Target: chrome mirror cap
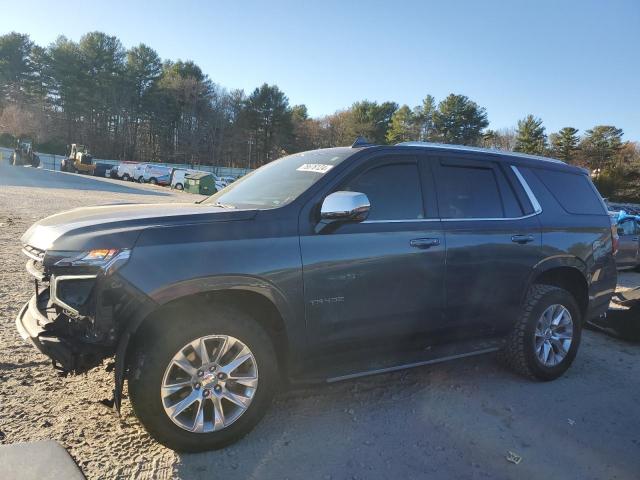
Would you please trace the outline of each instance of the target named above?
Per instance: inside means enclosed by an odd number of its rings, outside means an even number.
[[[324,220],[347,220],[360,221],[365,220],[368,215],[370,208],[370,203],[366,194],[358,192],[342,191],[337,191],[327,196],[324,200],[321,209],[321,218]]]

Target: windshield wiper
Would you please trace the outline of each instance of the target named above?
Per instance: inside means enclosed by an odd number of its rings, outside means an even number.
[[[227,209],[236,209],[236,207],[234,205],[218,202],[214,204],[214,206]]]

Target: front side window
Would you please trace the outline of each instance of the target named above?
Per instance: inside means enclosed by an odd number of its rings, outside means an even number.
[[[414,220],[424,218],[422,197],[418,167],[416,163],[389,163],[372,168],[364,172],[351,181],[342,189],[366,194],[371,204],[368,220]]]
[[[490,168],[472,167],[443,164],[437,171],[436,181],[440,214],[442,218],[458,219],[469,218],[504,218],[504,211],[494,170]]]

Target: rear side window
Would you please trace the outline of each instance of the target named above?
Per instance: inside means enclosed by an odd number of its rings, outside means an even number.
[[[411,220],[424,218],[422,198],[418,168],[416,163],[394,163],[375,167],[366,171],[348,183],[344,190],[366,193],[371,205],[367,220]]]
[[[600,215],[606,213],[599,197],[597,193],[587,177],[582,174],[541,169],[532,169],[538,177],[566,212],[574,214],[596,214]]]
[[[480,168],[442,164],[438,170],[436,180],[440,213],[442,218],[504,218],[504,211],[501,199],[496,176],[493,168]]]

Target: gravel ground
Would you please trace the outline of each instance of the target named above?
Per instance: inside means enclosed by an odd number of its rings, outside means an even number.
[[[542,478],[611,479],[638,478],[640,463],[640,345],[585,330],[580,352],[570,372],[556,382],[538,383],[515,376],[499,366],[491,355],[330,385],[280,393],[263,422],[242,441],[222,451],[199,454],[177,454],[155,443],[137,422],[126,399],[121,420],[99,402],[111,396],[112,378],[103,365],[80,377],[57,377],[46,359],[17,336],[13,320],[34,289],[24,269],[19,237],[33,221],[62,210],[79,206],[124,202],[169,202],[194,200],[194,196],[165,189],[24,168],[16,169],[0,166],[0,329],[0,442],[10,443],[48,439],[58,440],[70,453],[88,478],[225,478],[333,478]],[[638,283],[640,275],[624,273],[621,277],[628,287]],[[518,465],[506,461],[509,450],[523,457]]]

